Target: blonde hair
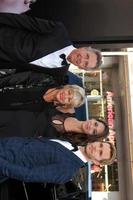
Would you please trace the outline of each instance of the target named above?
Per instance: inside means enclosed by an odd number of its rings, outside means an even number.
[[[75,107],[75,108],[79,107],[84,104],[85,100],[85,90],[81,87],[77,85],[70,85],[68,84],[63,87],[65,88],[71,88],[73,90],[74,94],[74,105],[70,105],[66,107]]]

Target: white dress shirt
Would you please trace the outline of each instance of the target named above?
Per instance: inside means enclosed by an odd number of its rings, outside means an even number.
[[[71,45],[69,46],[68,46],[55,52],[49,54],[41,58],[31,62],[30,63],[40,66],[44,67],[53,68],[62,67],[61,63],[62,61],[62,59],[60,57],[61,54],[65,54],[67,58],[67,56],[72,52],[72,50],[76,49]]]
[[[66,141],[62,141],[57,139],[49,139],[52,141],[60,143],[62,145],[68,149],[71,150],[72,154],[73,153],[78,157],[84,162],[86,163],[88,161],[86,159],[79,149],[76,151],[72,151],[73,147],[72,144]]]

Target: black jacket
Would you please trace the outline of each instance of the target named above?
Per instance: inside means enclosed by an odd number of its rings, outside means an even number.
[[[37,111],[39,112],[44,110],[46,105],[47,107],[50,103],[45,102],[42,98],[43,94],[50,88],[53,88],[60,87],[60,85],[57,80],[54,79],[51,75],[38,72],[34,71],[27,71],[25,72],[15,73],[3,75],[0,78],[0,110],[22,110],[33,111]],[[62,81],[62,85],[66,83],[65,81]]]
[[[62,23],[50,21],[33,17],[28,16],[23,14],[23,15],[4,13],[0,13],[0,69],[7,68],[10,64],[10,68],[13,68],[21,70],[26,69],[35,69],[42,72],[48,73],[52,73],[52,75],[62,76],[62,74],[66,73],[68,69],[68,66],[64,66],[64,68],[54,69],[49,69],[34,65],[28,63],[40,58],[58,50],[63,48],[72,44],[68,37],[67,32],[65,28]]]

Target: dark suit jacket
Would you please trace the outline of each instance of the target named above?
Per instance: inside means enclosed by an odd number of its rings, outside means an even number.
[[[54,79],[51,75],[38,72],[34,71],[27,71],[25,72],[8,74],[0,77],[0,110],[18,110],[39,111],[43,111],[45,107],[49,105],[50,103],[45,102],[42,98],[43,94],[50,88],[53,88],[60,87],[60,84],[58,84],[58,81]],[[62,86],[64,83],[62,79],[62,81]]]
[[[55,22],[37,18],[28,16],[26,15],[14,14],[4,13],[0,13],[0,39],[1,37],[0,44],[0,59],[2,59],[8,61],[30,62],[46,55],[53,52],[65,47],[69,45],[71,45],[71,43],[68,37],[67,32],[65,28],[62,23],[58,22]]]
[[[44,134],[45,137],[45,128],[47,131],[46,123],[44,123],[45,118],[46,120],[45,114],[45,112],[43,116],[43,113],[32,112],[22,111],[0,111],[0,139],[2,138],[15,136],[22,137],[32,137],[42,135]]]
[[[55,142],[50,141],[43,138],[37,138],[39,139],[31,138],[9,138],[5,139],[0,139],[0,175],[6,176],[8,177],[17,179],[22,181],[31,182],[64,183],[70,180],[74,175],[78,169],[84,165],[84,162],[82,161],[75,155],[71,151],[67,149],[63,146]]]
[[[42,19],[37,18],[24,15],[13,14],[5,13],[0,13],[0,63],[2,69],[5,64],[5,62],[17,64],[19,63],[24,64],[26,68],[36,68],[36,66],[31,64],[26,64],[28,63],[35,60],[47,55],[48,54],[56,51],[65,47],[72,44],[68,37],[67,32],[65,28],[62,23],[57,22],[49,21]],[[21,68],[21,65],[17,65],[17,68]],[[40,66],[41,70],[45,70],[45,69],[41,67]]]

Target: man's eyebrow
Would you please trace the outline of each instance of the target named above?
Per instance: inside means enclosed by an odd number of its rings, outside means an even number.
[[[97,134],[97,130],[94,130],[93,133],[95,136]]]

